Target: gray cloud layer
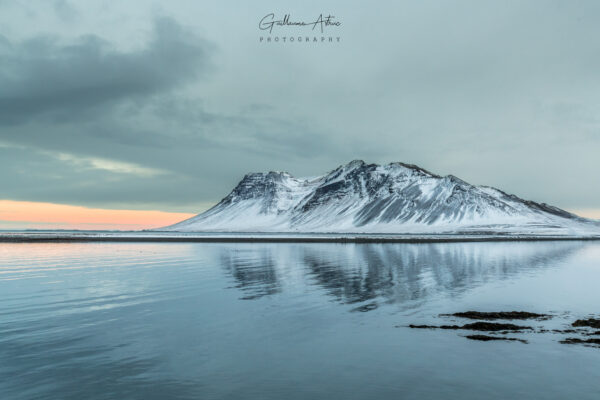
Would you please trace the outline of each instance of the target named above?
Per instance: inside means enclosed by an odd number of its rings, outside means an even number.
[[[307,5],[284,11],[276,2],[260,1],[247,8],[179,2],[149,13],[151,6],[144,1],[111,5],[90,0],[86,8],[76,8],[65,0],[52,3],[23,3],[19,7],[0,2],[0,52],[0,178],[5,198],[78,204],[104,207],[159,208],[192,212],[202,203],[219,201],[246,171],[287,170],[298,175],[316,175],[357,157],[374,162],[402,161],[415,163],[440,174],[454,174],[474,183],[493,185],[525,197],[567,208],[600,207],[600,187],[594,184],[598,170],[600,91],[600,6],[595,2],[579,1],[570,6],[545,2],[482,2],[478,1],[383,3],[375,7],[358,2],[340,2],[325,9]],[[342,42],[335,46],[259,44],[257,22],[266,10],[309,18],[321,12],[334,12],[342,22]],[[25,17],[40,24],[39,29],[23,23]]]
[[[4,89],[0,95],[0,148],[6,196],[11,199],[48,201],[99,206],[157,207],[167,209],[194,208],[194,204],[214,201],[237,181],[242,163],[252,164],[252,158],[263,158],[265,169],[274,156],[290,158],[290,153],[312,153],[315,142],[310,124],[300,121],[289,121],[269,112],[269,107],[250,103],[249,110],[226,114],[206,111],[202,100],[195,95],[189,96],[177,90],[209,73],[215,46],[197,37],[169,17],[155,20],[153,35],[143,49],[126,52],[118,51],[107,41],[93,34],[78,38],[72,43],[60,44],[56,38],[41,36],[18,43],[3,42],[0,83]],[[114,163],[129,163],[135,167],[126,172],[117,168],[96,168],[95,158]],[[321,154],[331,147],[329,138],[325,136],[319,140]],[[156,169],[161,172],[150,176],[138,173],[146,168]],[[73,164],[78,157],[82,162]]]
[[[4,37],[0,61],[0,84],[3,88],[0,100],[0,124],[16,124],[42,117],[64,122],[85,117],[90,110],[124,100],[132,100],[167,91],[197,76],[207,68],[210,48],[205,42],[188,34],[174,20],[162,18],[155,21],[154,34],[146,48],[129,53],[116,51],[103,39],[95,35],[81,37],[71,44],[59,44],[55,38],[42,36],[14,44]]]

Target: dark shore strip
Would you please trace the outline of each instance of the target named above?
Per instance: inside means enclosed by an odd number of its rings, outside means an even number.
[[[426,235],[388,236],[327,236],[255,236],[248,235],[232,236],[147,236],[143,234],[137,235],[110,235],[104,236],[88,235],[34,234],[30,235],[26,234],[13,235],[9,234],[0,234],[0,243],[52,242],[202,242],[225,243],[253,243],[257,242],[272,243],[322,243],[326,242],[337,243],[443,243],[466,242],[491,242],[544,241],[577,241],[600,240],[600,236],[596,237],[548,236],[501,236],[470,236],[450,235],[446,236],[440,235],[424,236]]]

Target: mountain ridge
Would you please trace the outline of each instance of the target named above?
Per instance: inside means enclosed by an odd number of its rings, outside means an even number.
[[[194,217],[159,230],[173,231],[232,232],[296,232],[433,233],[473,232],[490,229],[508,233],[572,234],[583,231],[600,232],[599,224],[550,205],[527,200],[492,187],[473,185],[453,175],[438,175],[416,165],[397,162],[382,165],[368,164],[361,160],[355,160],[339,166],[328,173],[314,178],[296,178],[287,172],[275,171],[246,174],[234,189],[212,208]]]

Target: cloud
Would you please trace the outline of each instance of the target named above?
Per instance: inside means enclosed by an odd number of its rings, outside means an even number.
[[[594,2],[581,2],[575,7],[546,7],[540,2],[489,4],[466,0],[450,6],[431,1],[411,4],[388,2],[377,9],[353,2],[336,5],[336,13],[343,22],[342,43],[334,46],[265,46],[256,40],[257,27],[247,9],[173,2],[159,9],[144,3],[89,1],[70,22],[68,9],[61,17],[62,0],[5,6],[0,14],[0,140],[14,147],[0,149],[0,182],[13,199],[80,204],[101,207],[139,208],[147,204],[164,209],[193,211],[194,203],[219,201],[248,171],[286,170],[296,175],[316,175],[357,157],[372,162],[406,161],[442,174],[452,173],[472,183],[492,185],[524,197],[568,208],[598,208],[600,188],[593,184],[598,166],[600,92],[598,85],[600,29],[597,23],[600,7]],[[293,13],[300,18],[312,16],[312,6],[301,6]],[[147,19],[158,12],[173,18]]]
[[[168,209],[179,211],[183,209],[193,212],[196,207],[201,205],[198,182],[202,182],[189,177],[162,171],[149,170],[134,163],[122,163],[111,160],[89,159],[62,153],[57,153],[44,150],[36,150],[23,146],[1,145],[0,150],[0,157],[2,168],[2,198],[7,199],[25,201],[43,201],[61,204],[73,204],[107,208]],[[170,200],[172,207],[166,205]]]
[[[86,119],[92,110],[117,104],[124,100],[133,100],[168,91],[194,79],[206,72],[210,65],[209,59],[213,48],[205,41],[193,35],[171,19],[162,17],[155,20],[152,37],[145,47],[136,51],[122,52],[97,35],[82,36],[70,43],[64,43],[52,36],[40,36],[14,44],[4,37],[0,49],[0,125],[18,124],[41,118],[58,122]]]
[[[49,153],[61,161],[67,162],[78,168],[86,169],[87,168],[102,170],[120,174],[128,174],[143,177],[152,177],[158,175],[168,173],[158,169],[145,167],[132,163],[123,162],[99,158],[89,157],[81,157],[66,153]]]
[[[31,154],[35,157],[50,157],[54,159],[67,164],[72,167],[76,167],[79,171],[92,170],[98,170],[105,171],[117,174],[123,174],[141,177],[153,177],[159,175],[169,174],[168,171],[153,168],[149,168],[130,162],[124,162],[108,159],[93,157],[84,157],[62,152],[58,152],[36,149],[32,149],[26,146],[4,143],[0,141],[0,149],[6,149],[6,151],[14,151],[19,150]]]
[[[75,7],[69,2],[65,0],[56,0],[53,5],[55,12],[60,19],[65,22],[73,22],[77,18],[79,14]]]
[[[343,147],[307,118],[285,116],[274,106],[254,101],[249,108],[244,104],[224,110],[210,110],[205,99],[198,92],[186,93],[186,88],[197,83],[214,71],[212,59],[216,46],[184,28],[172,19],[163,17],[155,20],[151,37],[141,49],[120,52],[117,46],[97,35],[84,35],[67,42],[48,35],[13,43],[6,39],[1,51],[5,56],[0,63],[0,85],[5,88],[0,95],[0,139],[7,143],[50,155],[62,154],[62,161],[81,167],[133,173],[149,176],[168,171],[195,177],[198,183],[211,181],[202,200],[218,200],[244,170],[231,174],[234,164],[226,160],[233,158],[238,162],[262,159],[255,168],[277,168],[273,160],[297,160],[339,153]],[[212,167],[216,167],[212,177],[198,178]],[[228,180],[223,184],[223,173],[229,173]]]

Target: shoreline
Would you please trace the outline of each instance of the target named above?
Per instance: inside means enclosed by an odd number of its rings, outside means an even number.
[[[0,234],[0,243],[62,242],[172,242],[243,243],[439,243],[472,242],[557,241],[583,241],[600,240],[600,236],[535,235],[503,234],[338,234],[330,233],[326,234],[242,233],[235,234],[227,233],[216,234],[198,233],[183,233],[179,234],[152,232],[109,232],[103,233],[67,232],[7,232]]]

